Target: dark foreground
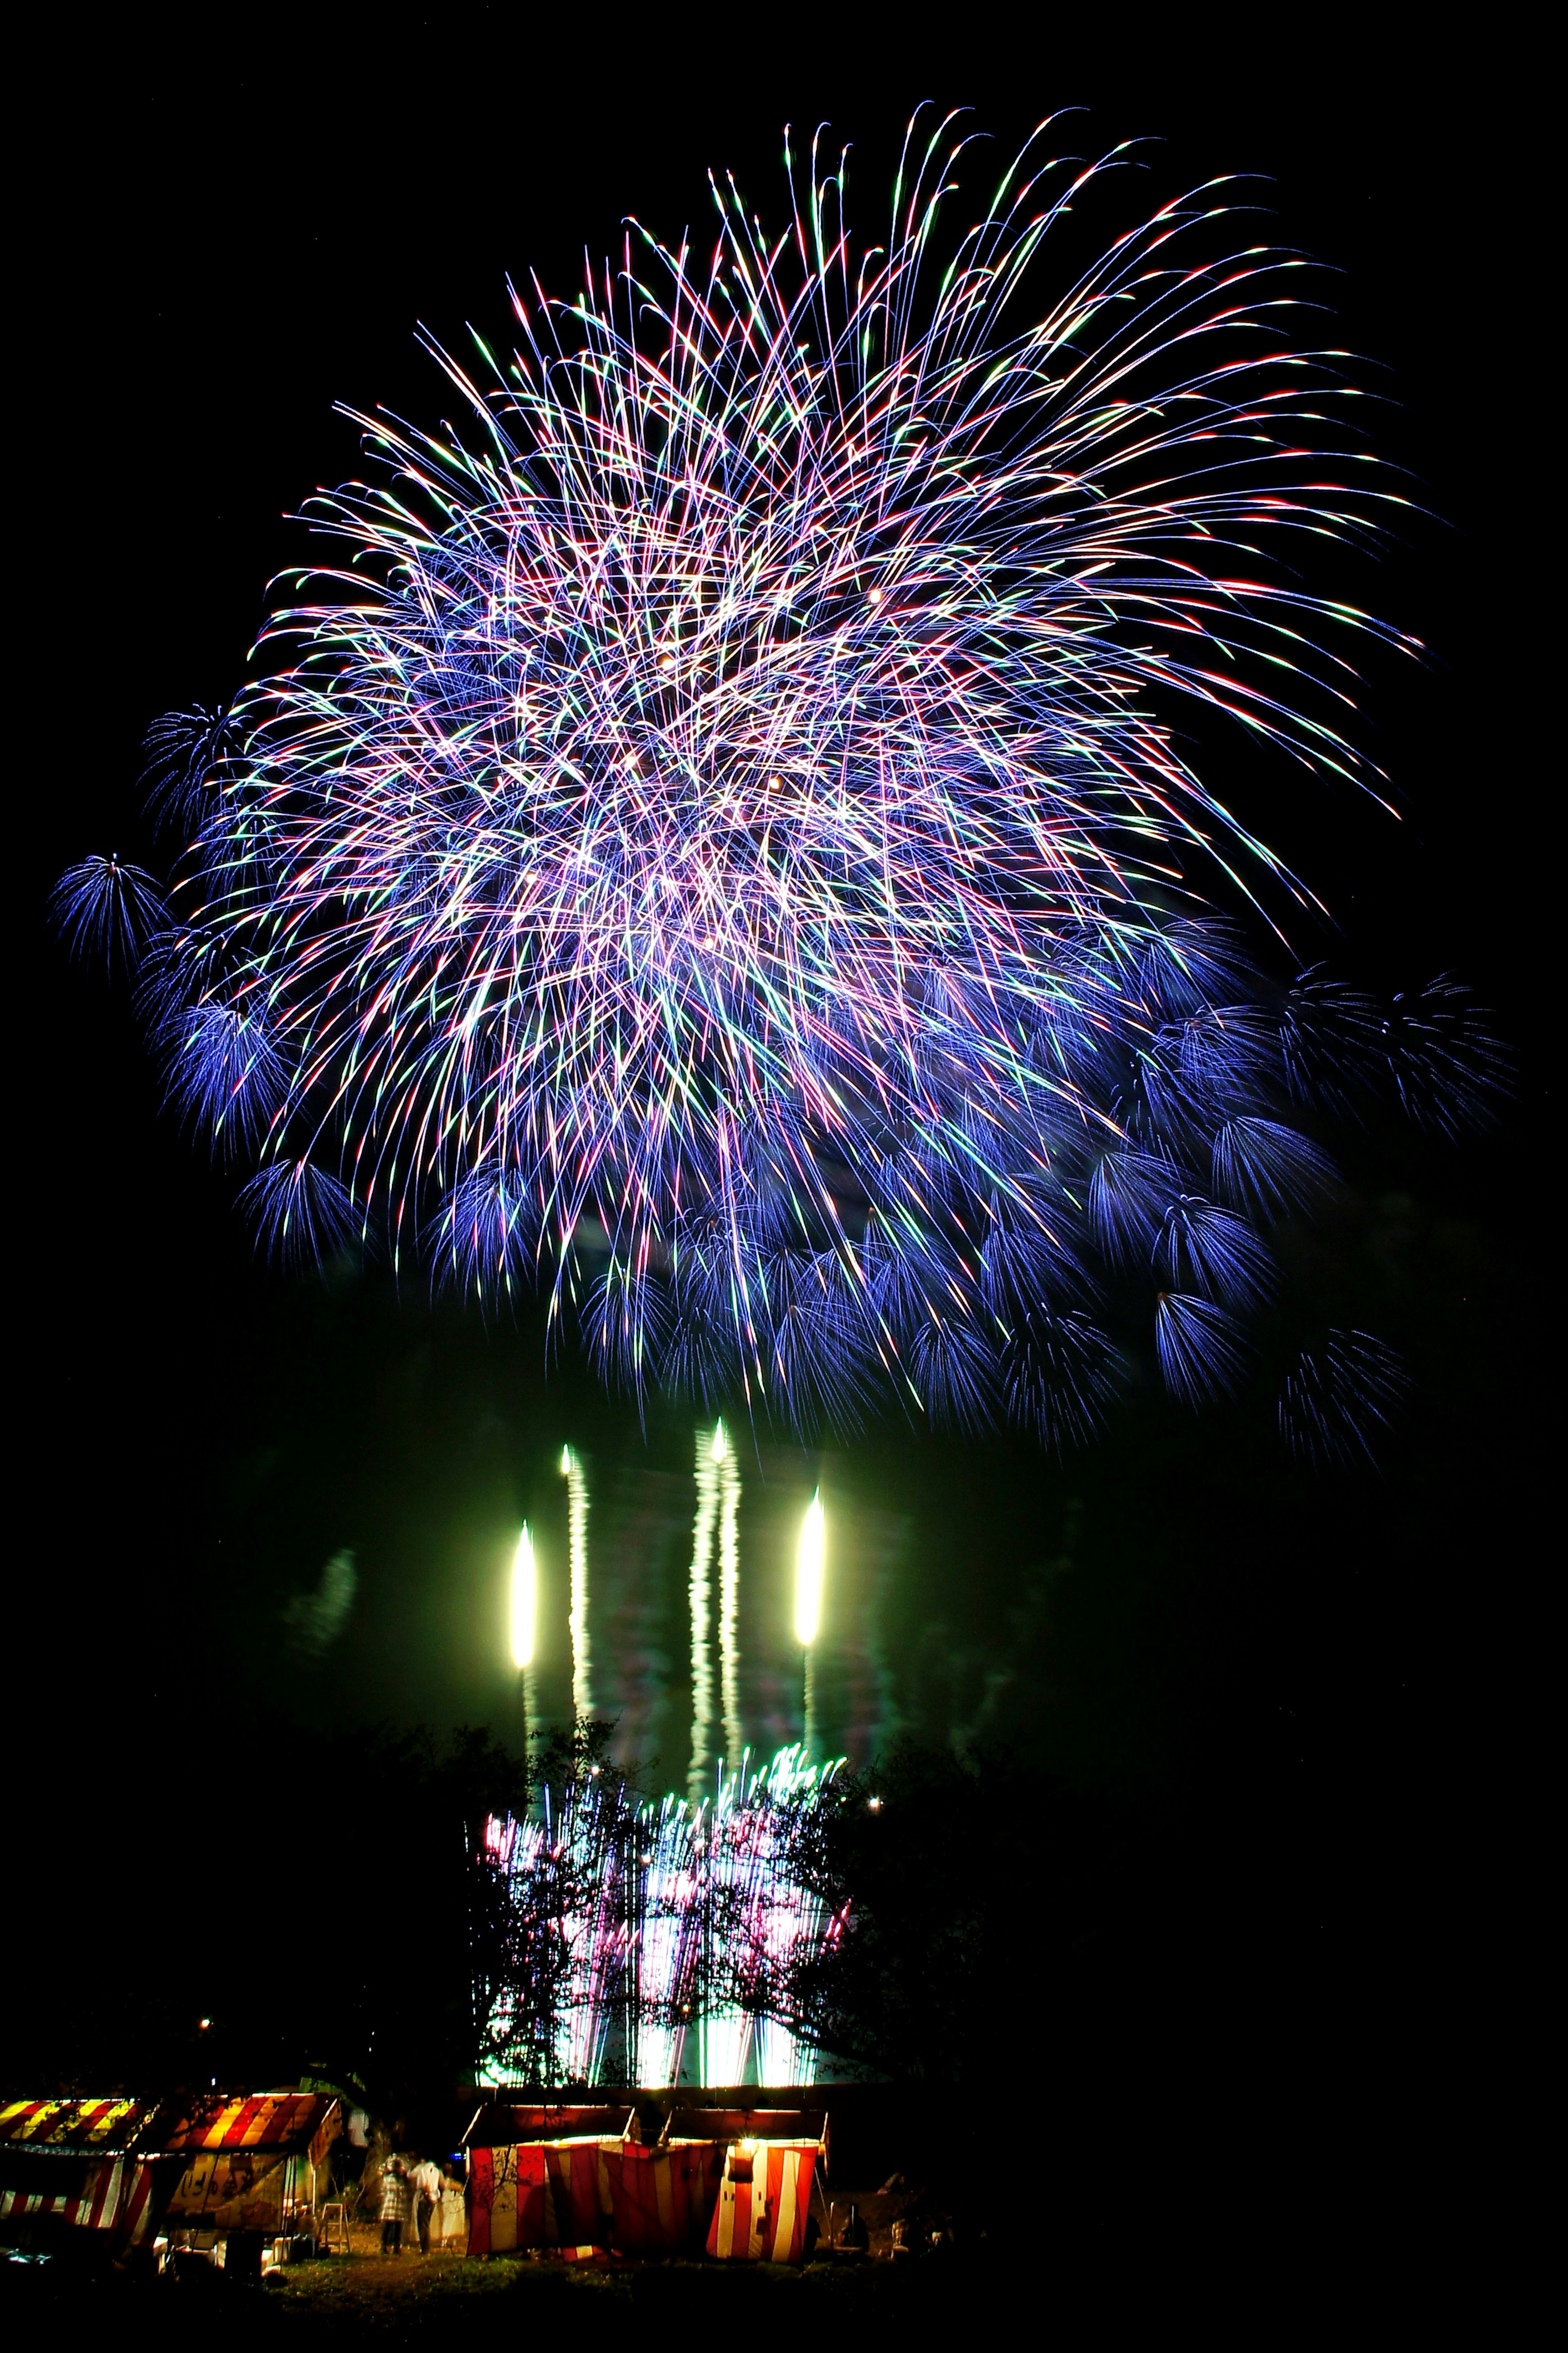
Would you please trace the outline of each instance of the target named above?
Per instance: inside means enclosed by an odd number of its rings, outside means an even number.
[[[353,2341],[505,2345],[534,2341],[537,2329],[588,2330],[668,2321],[672,2327],[773,2333],[773,2318],[792,2337],[803,2327],[818,2337],[927,2320],[936,2312],[986,2309],[1011,2296],[1012,2278],[988,2261],[956,2251],[904,2261],[816,2259],[801,2270],[676,2263],[600,2269],[526,2259],[472,2260],[454,2255],[397,2261],[359,2256],[297,2264],[258,2286],[239,2286],[213,2273],[177,2279],[136,2278],[105,2267],[0,2262],[0,2330],[20,2344],[20,2329],[156,2333],[159,2342],[315,2344]]]

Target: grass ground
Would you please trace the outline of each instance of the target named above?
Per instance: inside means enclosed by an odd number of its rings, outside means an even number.
[[[496,2345],[531,2341],[542,2327],[592,2345],[600,2327],[651,2329],[654,2335],[741,2331],[750,2338],[807,2334],[820,2343],[892,2327],[907,2334],[952,2302],[970,2308],[988,2285],[1000,2292],[1003,2283],[957,2256],[927,2256],[914,2262],[815,2260],[802,2270],[690,2263],[630,2263],[605,2270],[531,2259],[472,2260],[455,2252],[393,2258],[357,2249],[351,2255],[298,2264],[270,2275],[265,2285],[242,2287],[209,2272],[157,2281],[59,2265],[0,2265],[0,2328],[21,2343],[20,2325],[68,2337],[76,2331],[153,2333],[162,2344],[191,2343]]]

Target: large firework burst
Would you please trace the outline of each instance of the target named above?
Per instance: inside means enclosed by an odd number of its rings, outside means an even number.
[[[1058,1440],[1083,1434],[1111,1391],[1118,1353],[1101,1331],[1108,1286],[1137,1289],[1171,1389],[1195,1401],[1235,1377],[1247,1315],[1270,1286],[1269,1223],[1310,1207],[1331,1174],[1291,1106],[1390,1068],[1421,1112],[1451,1120],[1479,1050],[1464,1004],[1442,991],[1394,1023],[1320,984],[1271,994],[1203,912],[1214,886],[1283,895],[1297,886],[1198,777],[1170,730],[1180,702],[1204,704],[1307,765],[1369,782],[1343,728],[1351,675],[1331,639],[1395,632],[1305,589],[1288,566],[1306,537],[1364,540],[1389,490],[1356,456],[1336,356],[1293,347],[1292,257],[1227,242],[1224,191],[1201,190],[1126,233],[1041,315],[1027,299],[1051,235],[1099,171],[1049,164],[1037,139],[968,234],[942,239],[961,142],[948,125],[904,154],[886,248],[852,249],[837,176],[812,168],[775,237],[718,185],[719,237],[706,263],[640,235],[576,303],[514,297],[519,350],[472,373],[437,353],[470,418],[462,435],[362,418],[381,476],[314,502],[343,558],[269,621],[270,666],[225,710],[165,720],[155,745],[157,807],[188,837],[165,923],[138,871],[92,860],[61,885],[68,921],[145,949],[143,997],[174,1095],[199,1124],[259,1161],[247,1194],[270,1242],[296,1252],[375,1232],[485,1293],[542,1280],[615,1378],[745,1387],[755,1410],[849,1419],[879,1390],[964,1419],[1011,1411]]]

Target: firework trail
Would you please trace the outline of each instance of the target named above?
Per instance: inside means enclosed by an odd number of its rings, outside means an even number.
[[[731,1772],[737,1771],[744,1748],[742,1727],[741,1661],[738,1630],[740,1587],[739,1515],[742,1488],[738,1456],[721,1421],[715,1430],[715,1451],[720,1450],[721,1521],[719,1546],[721,1567],[720,1642],[725,1758]]]
[[[848,1426],[881,1398],[972,1426],[1010,1415],[1062,1446],[1095,1429],[1119,1380],[1110,1303],[1125,1300],[1174,1396],[1198,1404],[1239,1377],[1247,1317],[1271,1285],[1270,1223],[1310,1208],[1332,1174],[1299,1117],[1383,1083],[1438,1131],[1463,1123],[1488,1084],[1490,1041],[1449,983],[1388,1019],[1320,979],[1270,990],[1205,907],[1309,896],[1204,783],[1172,732],[1183,706],[1219,715],[1305,768],[1375,787],[1352,744],[1354,640],[1410,643],[1364,612],[1306,592],[1291,565],[1310,546],[1367,544],[1394,495],[1356,444],[1342,356],[1294,343],[1296,257],[1233,240],[1225,188],[1200,189],[1130,230],[1041,307],[1032,297],[1062,217],[1106,167],[1053,164],[1038,133],[967,232],[947,235],[961,138],[907,139],[885,244],[856,248],[816,147],[775,233],[717,182],[718,234],[706,258],[637,232],[574,302],[515,294],[516,353],[470,369],[431,345],[469,420],[463,434],[362,417],[377,475],[312,503],[337,552],[268,622],[263,670],[225,709],[171,714],[151,743],[153,811],[183,844],[166,908],[139,870],[91,860],[62,879],[58,913],[76,938],[142,959],[142,1000],[174,1100],[220,1146],[258,1163],[244,1198],[270,1249],[304,1259],[374,1235],[488,1296],[539,1283],[614,1380],[743,1393],[752,1414]]]
[[[693,1803],[700,1805],[711,1767],[713,1697],[713,1676],[710,1626],[711,1575],[715,1527],[719,1517],[722,1423],[711,1433],[699,1430],[695,1439],[697,1506],[689,1582],[692,1719],[689,1789]]]
[[[588,1609],[588,1553],[587,1535],[589,1500],[586,1479],[582,1461],[568,1445],[563,1451],[559,1469],[568,1486],[568,1528],[570,1593],[569,1630],[573,1663],[573,1699],[574,1721],[584,1722],[593,1719],[592,1665]]]

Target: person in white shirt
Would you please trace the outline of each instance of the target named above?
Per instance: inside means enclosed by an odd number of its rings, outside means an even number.
[[[411,2179],[416,2198],[416,2217],[420,2253],[428,2255],[432,2215],[442,2196],[443,2179],[439,2168],[427,2157],[412,2169]]]

